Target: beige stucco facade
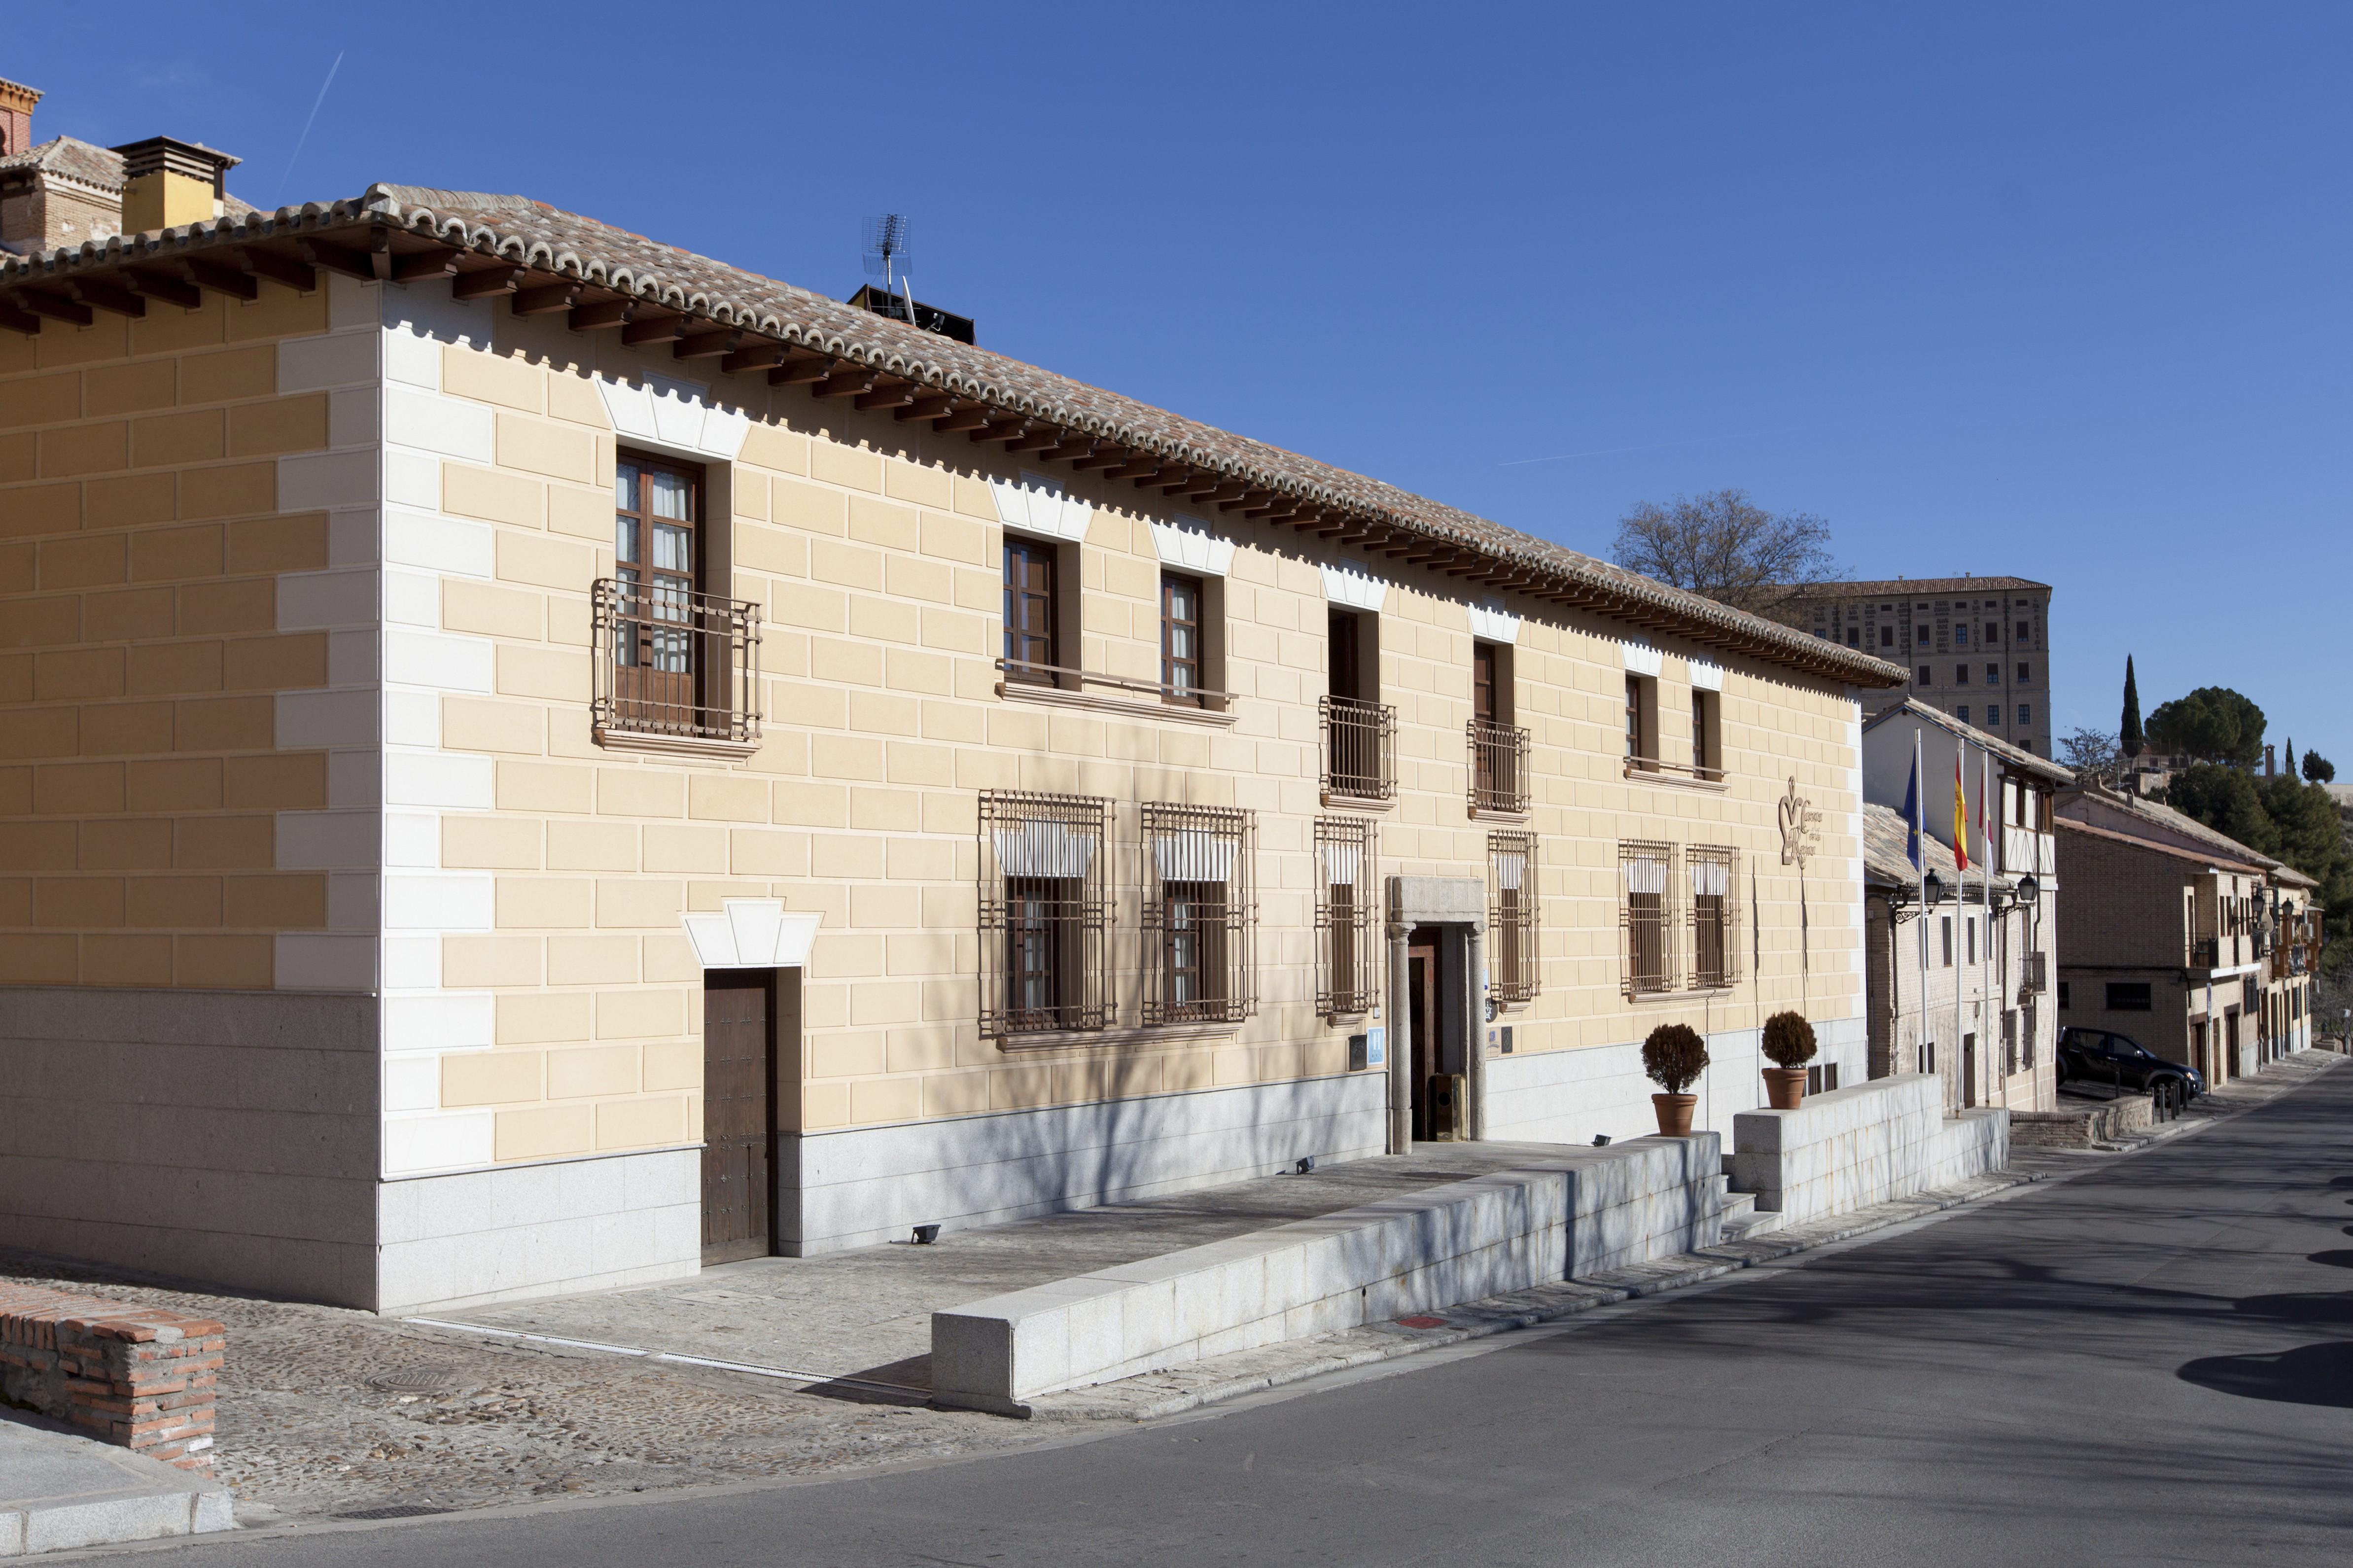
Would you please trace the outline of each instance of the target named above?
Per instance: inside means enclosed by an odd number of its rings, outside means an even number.
[[[249,1214],[266,1246],[216,1215],[174,1229],[75,1209],[88,1159],[25,1131],[56,1108],[35,1094],[7,1102],[21,1239],[63,1250],[103,1230],[128,1258],[377,1307],[460,1300],[651,1278],[695,1267],[693,1164],[703,1130],[703,969],[684,917],[752,899],[818,919],[796,981],[798,1032],[779,1043],[781,1159],[805,1185],[780,1242],[795,1251],[1221,1178],[1380,1147],[1387,1075],[1350,1056],[1380,1018],[1316,1011],[1315,818],[1369,818],[1381,875],[1488,882],[1491,831],[1537,835],[1537,994],[1502,1013],[1480,1062],[1488,1134],[1577,1140],[1645,1131],[1651,1113],[1633,1049],[1657,1023],[1690,1021],[1717,1043],[1704,1117],[1719,1127],[1758,1102],[1753,1028],[1766,1013],[1799,1006],[1863,1077],[1858,708],[1837,682],[1454,579],[1086,474],[1039,475],[997,447],[564,324],[452,297],[450,282],[368,283],[321,271],[317,285],[0,340],[0,979],[17,991],[9,1042],[58,1069],[100,1037],[149,1068],[177,1060],[160,1025],[124,1043],[124,993],[231,993],[210,1049],[250,1053],[287,997],[347,1002],[326,1132],[259,1131],[333,1142],[344,1218],[309,1217],[282,1172]],[[758,743],[698,749],[592,733],[592,585],[614,575],[614,471],[629,451],[702,467],[706,533],[759,627]],[[1082,1040],[983,1037],[980,795],[1010,788],[1113,801],[1112,1018]],[[1138,811],[1146,801],[1240,807],[1254,814],[1256,1007],[1238,1024],[1143,1026]],[[1163,568],[1214,578],[1225,709],[1183,709],[1113,686],[1028,689],[1002,679],[1002,544],[1009,527],[1071,552],[1082,668],[1157,683]],[[1695,990],[1686,951],[1663,992],[1625,994],[1623,842],[1729,850],[1737,959],[1729,983]],[[1398,709],[1396,798],[1375,808],[1324,800],[1317,712],[1335,602],[1377,616],[1378,698]],[[1530,732],[1530,812],[1474,814],[1467,800],[1473,640],[1507,645],[1512,720]],[[1063,1146],[1153,1148],[1124,1176],[998,1169]],[[1625,764],[1628,675],[1649,681],[1661,771]],[[1693,690],[1718,703],[1721,782],[1689,775]],[[1820,815],[1803,864],[1784,855],[1791,791]],[[232,1157],[200,1137],[153,1179]]]

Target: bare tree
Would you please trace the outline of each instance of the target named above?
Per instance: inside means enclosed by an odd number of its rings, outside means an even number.
[[[2075,772],[2079,782],[2107,779],[2114,772],[2120,758],[2119,743],[2116,736],[2103,731],[2079,726],[2058,741],[2059,761]]]
[[[1613,560],[1632,571],[1752,613],[1788,620],[1804,588],[1836,579],[1840,572],[1829,550],[1831,531],[1824,519],[1806,513],[1770,513],[1754,504],[1746,490],[1726,489],[1693,497],[1678,496],[1670,506],[1641,502],[1621,518],[1613,548]]]

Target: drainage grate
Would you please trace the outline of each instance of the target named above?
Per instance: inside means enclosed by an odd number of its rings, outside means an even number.
[[[337,1512],[331,1517],[347,1521],[375,1521],[447,1514],[457,1511],[453,1507],[426,1503],[389,1503],[371,1507]]]
[[[368,1380],[372,1387],[385,1392],[414,1394],[431,1394],[451,1391],[463,1385],[465,1381],[456,1370],[441,1367],[420,1366],[394,1370]]]

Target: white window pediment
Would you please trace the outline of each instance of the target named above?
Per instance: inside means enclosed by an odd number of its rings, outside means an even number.
[[[617,435],[663,449],[731,462],[738,456],[748,431],[748,416],[711,403],[702,387],[651,374],[620,382],[599,374],[595,382]]]
[[[1713,691],[1721,691],[1723,688],[1723,670],[1720,666],[1698,659],[1689,659],[1688,663],[1691,685],[1695,689]]]
[[[991,489],[1001,524],[1029,532],[1075,542],[1084,542],[1093,510],[1088,502],[1070,498],[1060,483],[1049,476],[1023,469],[1018,481],[991,480]]]
[[[1662,667],[1662,656],[1657,648],[1646,643],[1629,643],[1621,644],[1624,668],[1628,673],[1655,678],[1660,676]]]
[[[1233,540],[1212,533],[1205,522],[1190,517],[1180,517],[1172,521],[1152,521],[1150,528],[1157,557],[1162,564],[1198,574],[1223,576],[1229,573],[1235,546]]]
[[[781,900],[723,900],[719,912],[691,912],[681,920],[703,969],[790,967],[803,967],[822,919],[818,912],[786,911]]]
[[[1354,567],[1335,566],[1326,564],[1321,570],[1326,599],[1332,604],[1377,614],[1383,609],[1389,585],[1385,580],[1373,577]]]
[[[1467,608],[1470,628],[1473,637],[1489,642],[1506,645],[1514,645],[1522,617],[1504,610],[1498,605],[1472,605]]]

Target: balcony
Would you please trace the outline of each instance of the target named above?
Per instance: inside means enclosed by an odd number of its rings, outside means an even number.
[[[1323,761],[1322,791],[1327,799],[1334,796],[1381,801],[1394,798],[1396,792],[1395,752],[1396,710],[1393,706],[1347,697],[1325,696],[1319,702]]]
[[[602,578],[592,588],[592,733],[599,744],[710,755],[746,755],[760,744],[758,605],[667,586]]]
[[[2189,967],[2211,970],[2221,966],[2221,939],[2213,935],[2194,936],[2189,945]]]
[[[1517,815],[1529,810],[1529,731],[1474,719],[1466,726],[1471,763],[1471,780],[1468,798],[1471,810]]]
[[[2044,951],[2037,950],[2025,954],[2019,988],[2020,996],[2041,994],[2048,988],[2047,973],[2048,955]]]

